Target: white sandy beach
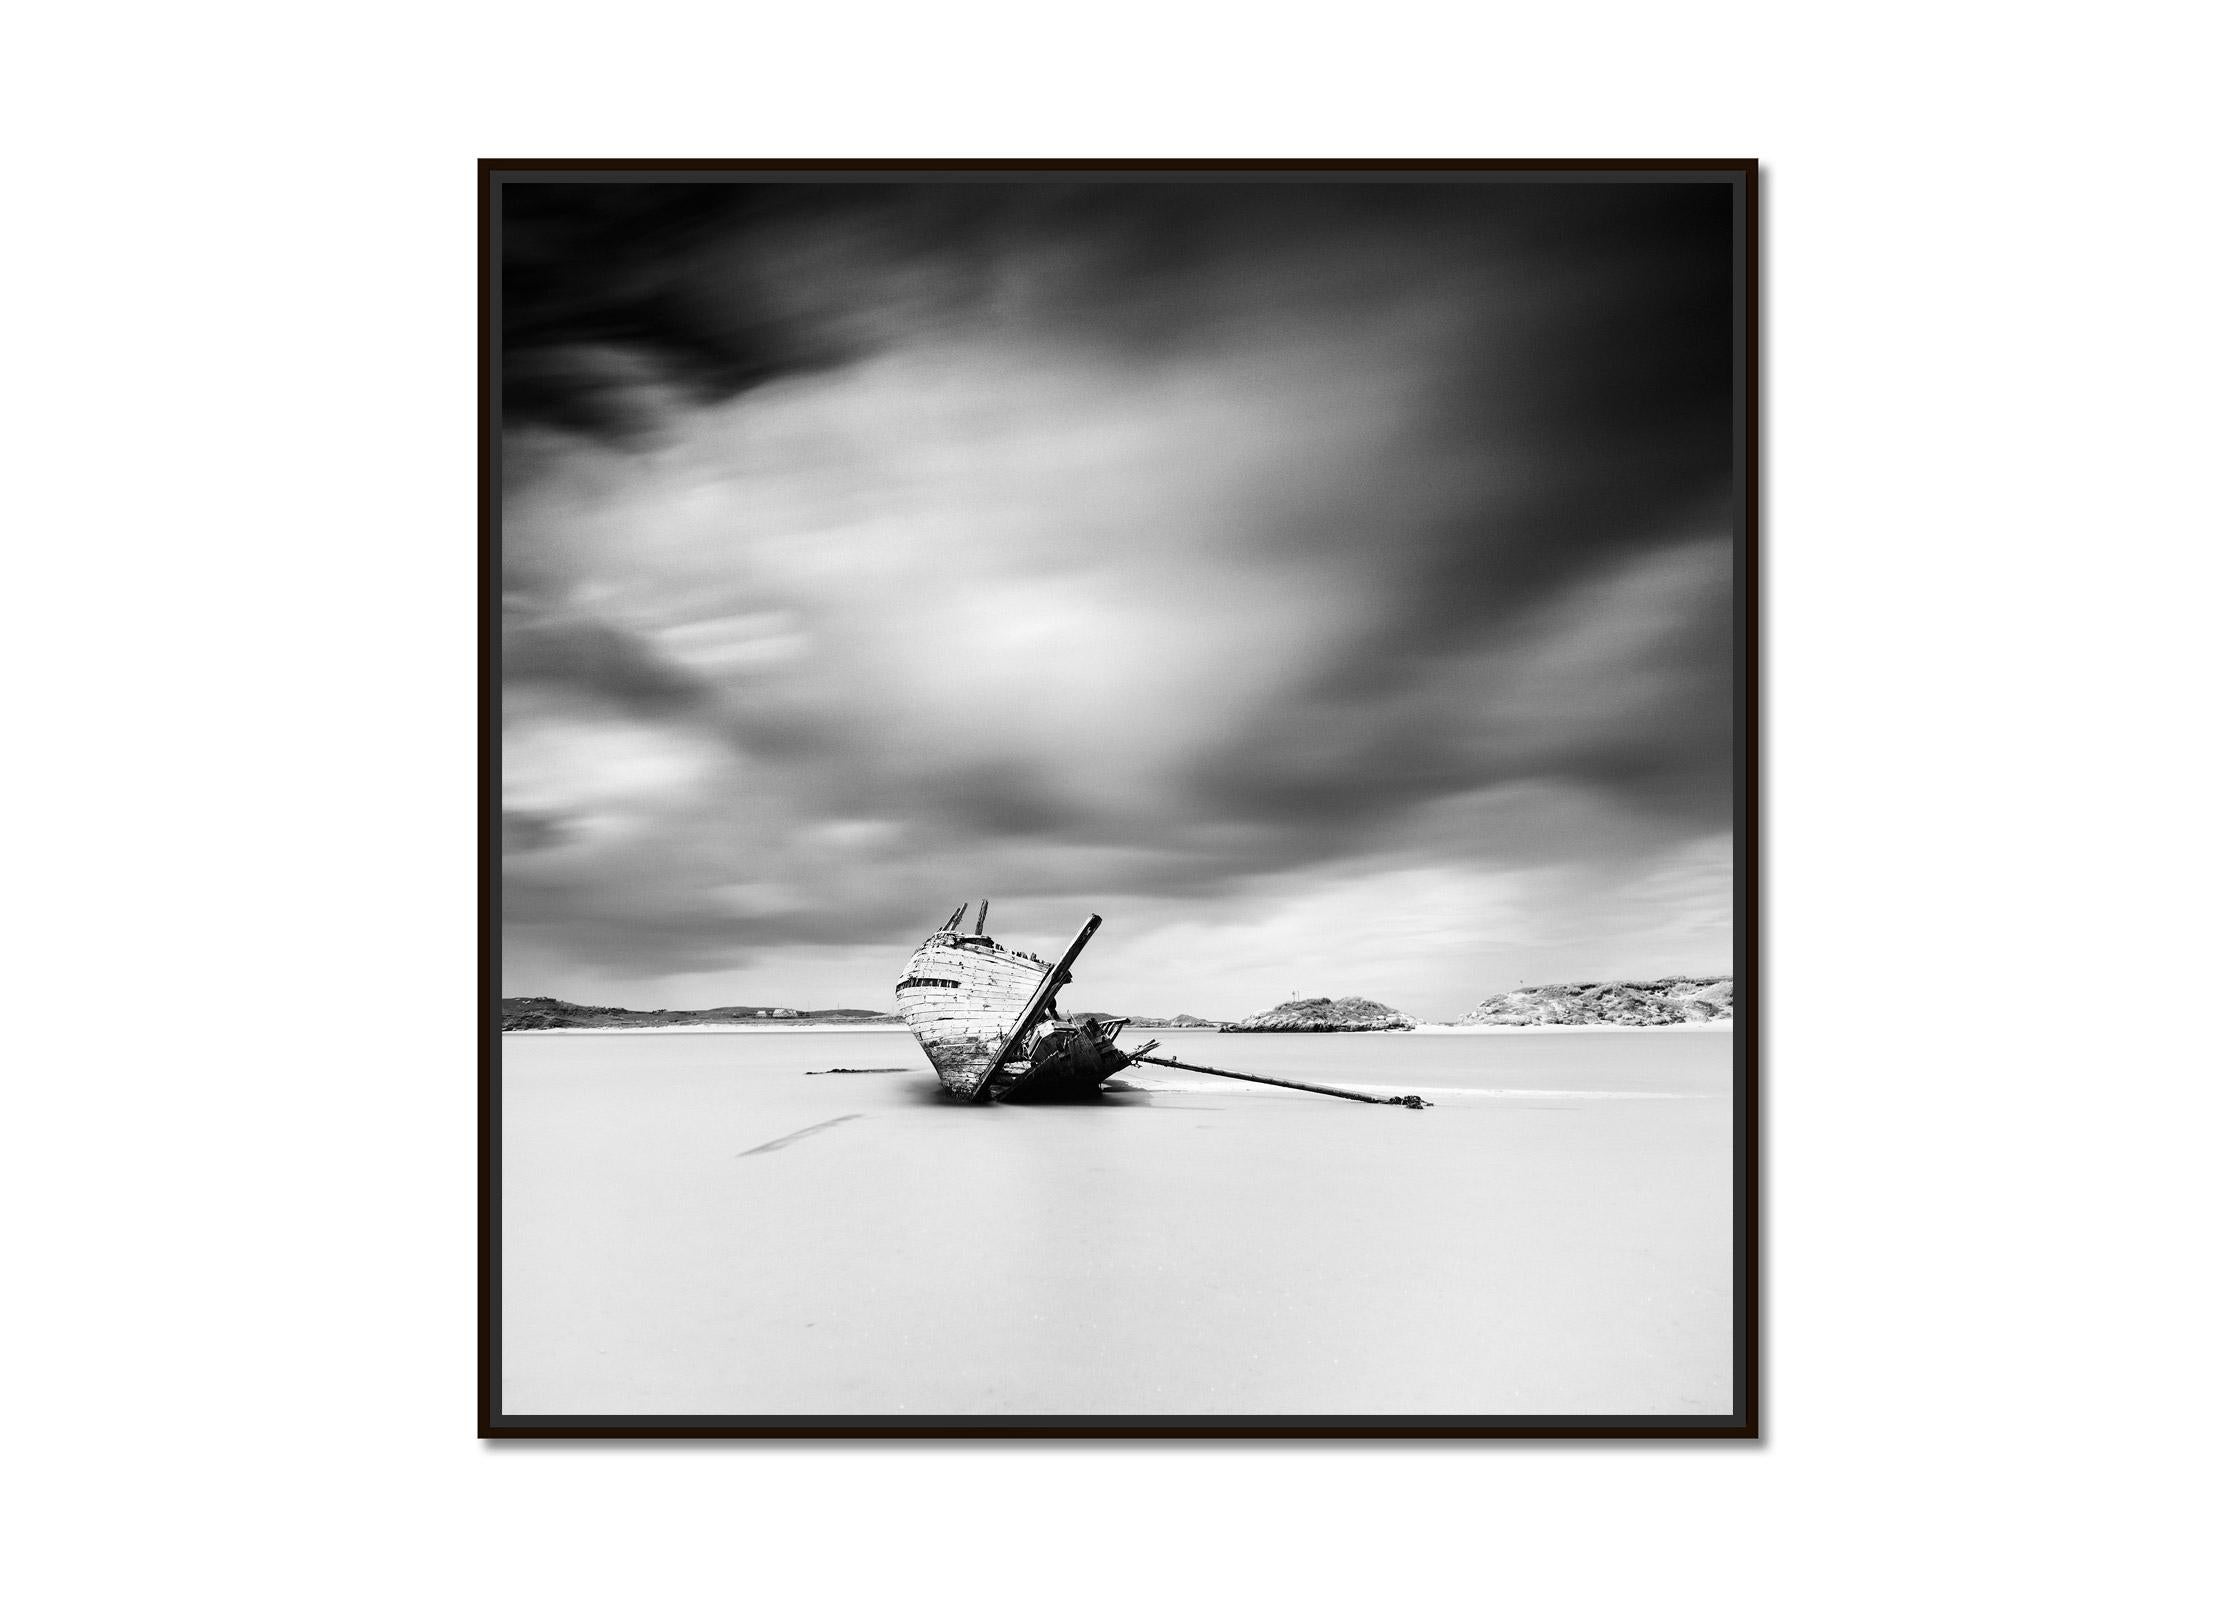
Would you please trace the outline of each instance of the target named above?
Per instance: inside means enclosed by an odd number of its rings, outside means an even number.
[[[1192,1035],[1173,1053],[1203,1064],[1427,1095],[1433,1110],[1372,1106],[1158,1069],[1091,1104],[963,1107],[941,1096],[909,1035],[865,1029],[781,1029],[509,1034],[503,1053],[503,1397],[513,1414],[1622,1414],[1723,1412],[1729,1404],[1731,1037],[1713,1030],[1488,1030],[1509,1037]]]

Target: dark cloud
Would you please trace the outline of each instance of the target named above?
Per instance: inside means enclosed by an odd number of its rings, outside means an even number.
[[[1133,894],[1176,904],[1248,896],[1282,875],[1435,847],[1440,861],[1502,867],[1656,852],[1724,827],[1731,745],[1731,191],[1719,185],[693,185],[514,185],[504,217],[506,359],[509,776],[526,831],[506,904],[522,928],[588,964],[647,972],[711,967],[758,947],[898,938],[969,890],[1026,897]],[[1581,824],[1566,831],[1500,795],[1566,795]]]
[[[705,699],[706,687],[701,680],[664,659],[640,638],[592,619],[533,614],[509,619],[500,636],[501,669],[508,684],[560,686],[638,714],[655,715],[689,710]]]
[[[785,355],[750,319],[712,315],[704,289],[709,255],[766,209],[773,191],[765,186],[635,183],[577,185],[524,182],[506,187],[502,215],[502,400],[509,427],[542,423],[595,434],[634,436],[645,430],[640,391],[650,377],[673,383],[702,400],[722,399],[785,367]]]
[[[501,847],[504,853],[511,854],[549,848],[561,843],[565,836],[565,827],[555,819],[534,813],[508,809],[501,813]]]

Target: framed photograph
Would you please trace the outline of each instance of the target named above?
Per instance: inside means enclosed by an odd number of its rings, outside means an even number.
[[[1756,162],[844,162],[487,160],[480,165],[484,663],[481,1436],[1514,1436],[1757,1437]]]

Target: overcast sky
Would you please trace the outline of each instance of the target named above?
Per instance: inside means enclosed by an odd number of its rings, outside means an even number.
[[[1107,918],[1068,998],[1076,1007],[1236,1016],[1299,994],[1364,994],[1441,1021],[1516,983],[1731,972],[1732,226],[1725,185],[509,185],[505,239],[504,991],[605,1004],[886,1006],[907,949],[965,899],[994,898],[991,933],[1051,955],[1089,912]]]

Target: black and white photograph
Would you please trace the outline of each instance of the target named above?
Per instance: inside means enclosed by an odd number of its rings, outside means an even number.
[[[486,1431],[1034,1429],[1729,1433],[1753,1430],[1749,934],[1752,163],[808,171],[485,163],[490,1050],[484,1078]]]
[[[2230,202],[2230,8],[1898,0],[1881,8],[1179,4],[552,7],[505,0],[326,8],[35,7],[11,19],[8,335],[6,1262],[10,1489],[0,1588],[40,1600],[699,1596],[1642,1600],[2181,1600],[2234,1593],[2235,1231],[2233,600],[2240,583],[2240,236]],[[1038,1472],[1063,1484],[1063,1513],[963,1494]]]

